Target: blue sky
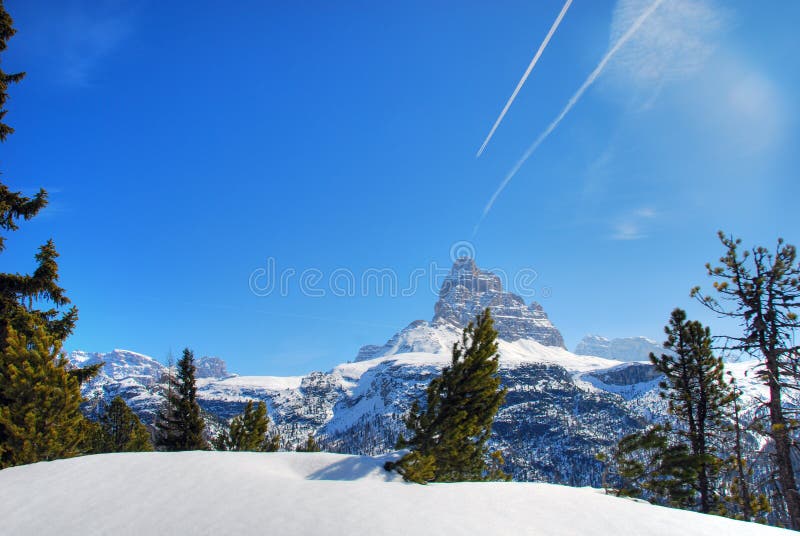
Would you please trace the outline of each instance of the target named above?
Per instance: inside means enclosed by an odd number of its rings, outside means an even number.
[[[614,336],[645,335],[658,339],[671,309],[681,305],[719,331],[730,329],[693,305],[687,294],[694,284],[708,284],[703,265],[722,253],[714,235],[721,228],[753,244],[772,244],[778,235],[800,242],[797,209],[799,63],[796,30],[800,3],[675,0],[659,5],[512,180],[473,235],[487,202],[517,160],[556,116],[617,39],[650,4],[649,0],[575,1],[480,159],[476,152],[563,4],[560,0],[493,3],[443,2],[274,2],[30,1],[6,0],[19,32],[2,58],[5,71],[27,70],[26,80],[12,89],[7,120],[18,130],[2,148],[2,177],[14,188],[30,192],[42,185],[51,192],[51,206],[9,239],[3,270],[30,271],[36,246],[52,236],[61,254],[62,282],[80,311],[80,321],[66,348],[95,351],[128,348],[161,358],[188,345],[199,354],[223,356],[235,372],[254,374],[292,374],[327,368],[353,357],[361,344],[380,343],[415,318],[431,318],[436,295],[427,283],[407,293],[358,288],[344,297],[330,288],[331,277],[349,270],[359,284],[366,269],[392,269],[403,284],[418,270],[449,268],[452,245],[469,240],[479,265],[513,274],[537,274],[522,290],[542,304],[571,347],[587,332]],[[267,267],[270,258],[278,271],[296,270],[285,291],[259,296],[251,290],[251,275]]]

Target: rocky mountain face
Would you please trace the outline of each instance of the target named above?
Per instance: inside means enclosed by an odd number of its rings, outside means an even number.
[[[635,361],[649,361],[649,356],[651,352],[657,355],[667,352],[662,345],[650,339],[643,337],[620,338],[610,339],[597,335],[587,335],[576,345],[574,353],[581,355],[588,355],[628,362]]]
[[[330,370],[294,377],[242,376],[228,374],[223,361],[217,358],[199,359],[198,399],[214,431],[216,424],[240,413],[248,400],[265,400],[273,426],[281,434],[285,448],[293,448],[313,433],[327,450],[346,453],[379,454],[392,450],[399,435],[404,432],[403,418],[414,399],[422,399],[427,384],[450,360],[451,347],[466,323],[481,309],[491,307],[499,331],[500,375],[509,394],[496,419],[491,444],[503,452],[507,470],[518,480],[539,480],[580,485],[600,485],[602,469],[594,454],[611,446],[623,434],[639,430],[663,410],[663,401],[657,394],[658,376],[650,365],[573,354],[563,348],[563,338],[538,305],[526,306],[520,297],[504,292],[496,275],[479,270],[471,259],[458,259],[442,288],[432,321],[414,321],[383,345],[362,347],[354,362],[344,363]],[[163,399],[167,368],[146,355],[120,350],[104,354],[73,352],[70,357],[75,366],[104,361],[102,372],[83,387],[88,412],[117,395],[122,396],[146,424],[152,424]],[[747,366],[740,366],[733,371],[752,391],[758,391]]]
[[[472,258],[464,257],[456,260],[450,272],[443,282],[431,321],[417,320],[399,332],[383,345],[368,345],[361,348],[356,357],[357,362],[397,353],[420,352],[437,353],[450,351],[453,343],[459,336],[463,328],[488,306],[491,310],[499,338],[508,341],[523,339],[534,340],[546,346],[565,347],[562,335],[550,321],[541,306],[536,301],[527,306],[521,297],[503,290],[500,278],[493,273],[480,270]]]

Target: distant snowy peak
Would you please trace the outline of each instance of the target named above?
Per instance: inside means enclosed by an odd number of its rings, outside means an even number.
[[[115,380],[130,378],[156,380],[166,372],[166,367],[154,359],[143,354],[121,349],[116,349],[110,352],[101,353],[74,351],[69,354],[68,359],[74,366],[83,367],[103,363],[99,376]]]
[[[160,380],[167,371],[167,367],[150,356],[122,349],[116,349],[110,352],[102,353],[85,352],[80,350],[71,352],[68,356],[69,363],[77,367],[84,367],[100,363],[104,364],[99,373],[99,377],[112,380],[135,379],[147,384]],[[201,357],[195,361],[197,378],[210,378],[221,379],[233,376],[227,371],[226,364],[220,357]]]
[[[509,341],[521,339],[531,339],[547,346],[555,346],[564,347],[564,342],[560,333],[550,321],[541,306],[536,301],[527,306],[520,296],[503,290],[500,278],[491,272],[480,270],[472,258],[464,257],[456,260],[440,291],[439,299],[435,306],[435,314],[432,323],[445,322],[463,329],[476,315],[487,307],[491,308],[499,338]]]
[[[196,378],[206,378],[223,379],[232,376],[227,370],[225,361],[218,357],[205,356],[196,360]]]
[[[610,339],[597,335],[587,335],[577,344],[574,353],[580,355],[588,355],[623,361],[647,361],[651,352],[657,355],[666,352],[662,345],[648,338],[642,337],[634,337]]]

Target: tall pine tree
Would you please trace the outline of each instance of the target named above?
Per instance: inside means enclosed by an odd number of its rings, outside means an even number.
[[[667,337],[663,348],[672,351],[659,357],[651,353],[650,358],[655,368],[666,377],[660,384],[662,397],[668,401],[669,412],[679,421],[678,433],[688,443],[697,475],[695,486],[699,497],[698,509],[706,514],[711,511],[715,499],[714,480],[719,472],[722,462],[712,441],[715,437],[719,439],[725,428],[724,420],[733,395],[724,377],[724,367],[722,359],[713,355],[710,330],[699,322],[687,320],[686,311],[675,309],[665,330]]]
[[[165,401],[165,405],[156,422],[157,433],[156,437],[157,447],[169,451],[208,450],[209,446],[204,436],[205,426],[197,400],[197,393],[195,376],[196,370],[194,356],[191,350],[187,348],[183,352],[182,357],[177,363],[177,376],[173,376],[171,370],[169,376],[169,388]]]
[[[53,336],[63,341],[71,332],[77,319],[77,310],[73,307],[62,313],[58,309],[71,303],[58,283],[58,267],[56,261],[58,254],[51,239],[41,247],[36,257],[37,267],[32,275],[24,275],[17,273],[0,273],[0,352],[7,343],[9,326],[26,337],[31,337],[37,327],[41,325]],[[19,192],[12,191],[6,183],[0,181],[0,231],[16,231],[20,220],[31,220],[47,203],[47,193],[41,189],[32,197],[28,197]],[[15,130],[5,122],[7,112],[6,107],[9,85],[20,82],[26,73],[7,73],[0,68],[0,142],[4,142]],[[11,18],[0,0],[0,53],[6,50],[8,41],[16,32]],[[42,309],[34,308],[35,302],[47,302],[52,306]],[[5,249],[5,237],[0,234],[0,253]]]
[[[454,344],[451,365],[444,368],[441,375],[431,381],[427,389],[427,403],[424,411],[415,401],[405,422],[413,435],[409,441],[400,438],[399,447],[408,447],[411,451],[397,462],[387,464],[387,470],[396,469],[406,480],[422,483],[434,481],[441,482],[494,480],[508,478],[499,468],[502,458],[498,452],[490,453],[487,445],[495,416],[505,398],[506,390],[500,387],[501,383],[497,373],[499,362],[497,334],[488,308],[464,329],[461,341]]]
[[[800,531],[800,491],[797,483],[792,434],[797,426],[789,416],[790,409],[786,403],[787,395],[795,391],[800,384],[800,347],[797,343],[797,332],[800,327],[800,265],[795,247],[785,243],[779,238],[773,251],[760,246],[741,252],[741,240],[729,237],[720,231],[718,235],[725,250],[718,266],[706,265],[708,275],[714,279],[713,287],[720,299],[703,294],[697,286],[692,291],[692,295],[717,314],[738,320],[743,333],[735,336],[726,336],[729,349],[748,353],[761,362],[759,376],[770,392],[766,404],[769,414],[768,434],[774,447],[774,457],[783,504],[776,504],[774,510],[786,510],[788,527]]]
[[[41,247],[35,257],[37,266],[31,275],[16,273],[0,273],[0,410],[3,418],[0,427],[0,464],[5,466],[74,455],[80,452],[78,445],[85,443],[74,438],[87,429],[86,422],[79,419],[80,414],[73,411],[74,401],[80,401],[80,383],[97,373],[99,365],[84,369],[67,370],[68,364],[60,353],[61,344],[72,331],[77,318],[77,310],[73,307],[63,310],[70,302],[58,281],[57,253],[52,239]],[[0,182],[0,232],[17,230],[20,222],[34,217],[47,204],[47,193],[42,189],[31,198],[11,189],[5,182]],[[0,143],[15,131],[6,121],[9,86],[22,80],[24,73],[7,73],[0,68]],[[12,19],[0,0],[0,53],[6,50],[8,40],[16,33]],[[5,249],[5,236],[0,233],[0,253]],[[63,423],[74,423],[74,431],[68,431],[69,425]]]

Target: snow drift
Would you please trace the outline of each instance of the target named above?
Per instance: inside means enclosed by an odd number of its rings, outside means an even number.
[[[176,535],[235,534],[342,535],[365,534],[523,534],[556,535],[560,534],[625,535],[761,535],[786,533],[782,530],[712,516],[654,506],[643,502],[606,496],[601,490],[536,483],[469,483],[420,485],[408,484],[381,468],[387,457],[350,456],[325,453],[260,453],[186,452],[178,453],[141,453],[97,455],[0,470],[0,517],[5,535],[129,535],[162,534]]]

